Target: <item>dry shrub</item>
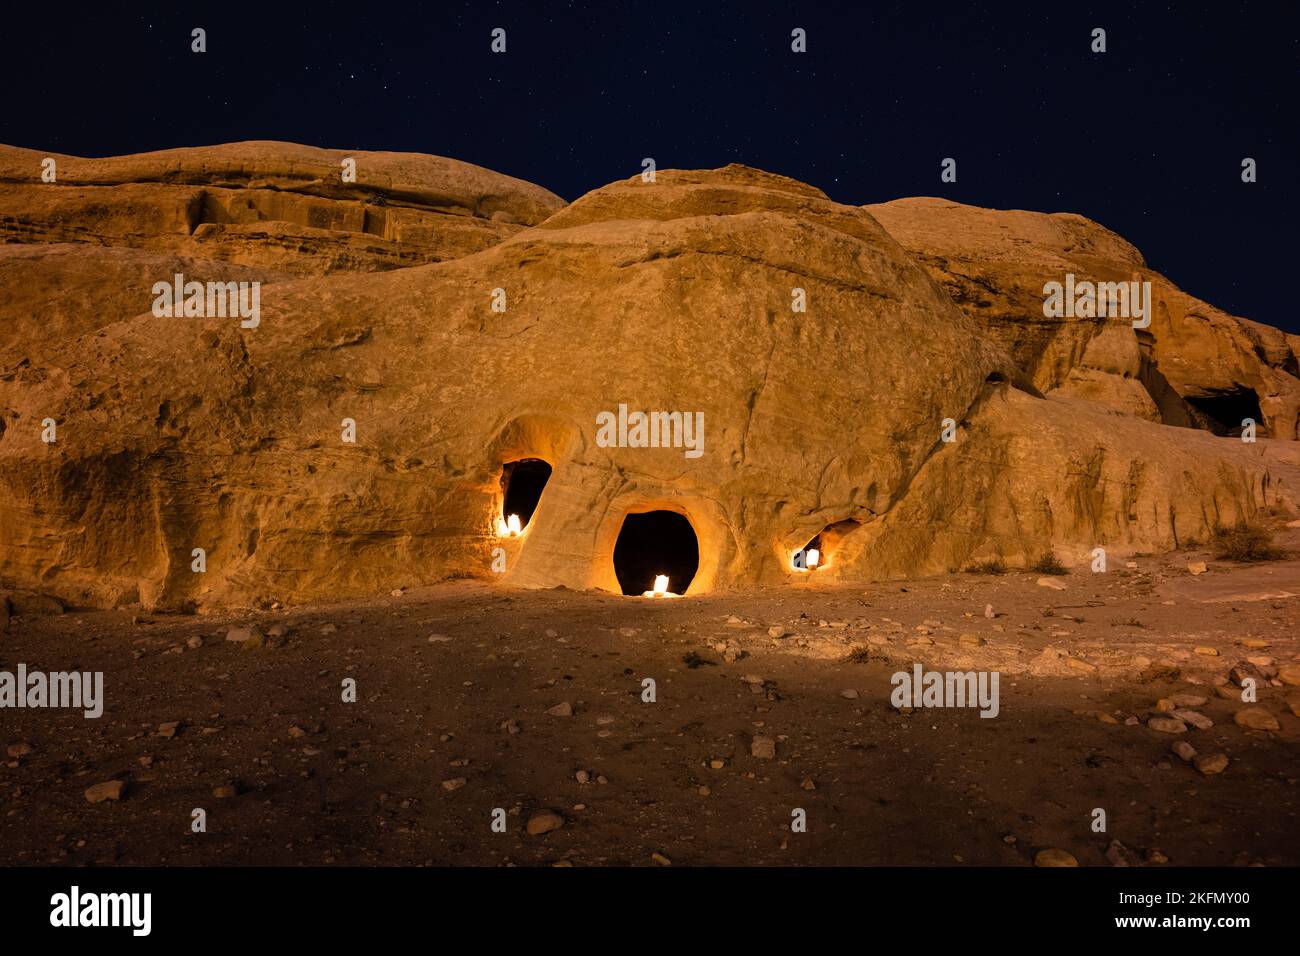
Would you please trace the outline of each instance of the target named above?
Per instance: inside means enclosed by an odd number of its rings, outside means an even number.
[[[1243,562],[1255,562],[1277,560],[1284,557],[1285,553],[1273,545],[1273,536],[1271,531],[1261,525],[1242,520],[1231,527],[1217,527],[1214,531],[1213,541],[1216,559]]]

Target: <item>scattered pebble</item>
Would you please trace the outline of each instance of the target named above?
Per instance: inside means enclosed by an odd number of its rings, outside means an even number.
[[[1276,717],[1263,707],[1253,706],[1240,709],[1234,715],[1234,722],[1238,725],[1247,729],[1265,731],[1277,731],[1280,726]]]
[[[1200,730],[1207,730],[1214,726],[1213,720],[1208,717],[1193,710],[1180,709],[1173,712],[1174,717]]]
[[[1078,863],[1075,857],[1067,851],[1056,848],[1050,848],[1039,851],[1034,858],[1034,866],[1039,867],[1077,867]]]
[[[244,648],[262,646],[265,642],[264,634],[256,627],[230,627],[226,635],[226,641],[240,644]]]
[[[1229,759],[1224,753],[1213,753],[1196,757],[1194,763],[1195,768],[1205,776],[1216,775],[1226,769],[1229,763]]]
[[[1152,716],[1148,721],[1148,726],[1153,730],[1164,733],[1179,734],[1186,732],[1188,728],[1182,721],[1176,718]]]
[[[538,836],[559,829],[564,826],[564,818],[553,810],[540,810],[531,815],[526,824],[526,832],[532,836]]]
[[[119,801],[123,796],[125,789],[125,782],[121,780],[112,780],[93,785],[85,790],[84,797],[90,804],[96,804],[105,801]]]

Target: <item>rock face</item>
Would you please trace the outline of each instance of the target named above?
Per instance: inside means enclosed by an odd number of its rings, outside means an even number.
[[[1287,439],[1300,438],[1300,337],[1228,314],[1183,292],[1151,269],[1133,246],[1100,225],[1078,215],[982,209],[935,198],[911,198],[865,207],[928,271],[962,309],[1009,352],[1040,392],[1082,399],[1119,412],[1167,424],[1241,435],[1242,418],[1251,417],[1259,426],[1259,433]],[[1130,321],[1101,318],[1049,318],[1044,315],[1044,284],[1063,281],[1067,273],[1091,282],[1150,281],[1152,314],[1149,328],[1134,330]]]
[[[1267,439],[1251,445],[1115,409],[1070,391],[1061,338],[1101,336],[1037,328],[1020,336],[954,304],[929,258],[908,251],[868,210],[838,204],[808,185],[744,167],[640,176],[596,190],[527,229],[518,226],[550,211],[545,191],[445,160],[390,157],[391,196],[458,209],[480,248],[440,262],[293,280],[289,268],[331,273],[317,254],[241,258],[232,250],[260,245],[237,230],[226,269],[267,269],[256,329],[229,318],[154,318],[148,288],[194,248],[183,229],[165,243],[138,241],[149,260],[123,259],[135,283],[103,293],[110,308],[94,320],[71,308],[51,334],[32,307],[69,270],[91,302],[93,267],[72,264],[84,247],[119,254],[120,246],[14,245],[0,251],[32,258],[0,369],[0,584],[40,588],[76,602],[170,607],[338,599],[467,575],[516,585],[619,589],[613,555],[626,515],[656,509],[685,515],[698,542],[698,567],[687,593],[747,585],[872,579],[945,570],[993,554],[1024,565],[1050,547],[1079,559],[1095,547],[1153,551],[1295,496],[1296,444]],[[703,413],[703,447],[610,447],[601,415],[628,411]],[[522,537],[498,537],[504,465],[536,457],[554,469]],[[298,202],[358,204],[319,184],[341,152],[307,151],[322,164],[287,206],[261,205],[300,230]],[[299,146],[239,144],[256,152],[233,190],[303,167]],[[201,150],[164,153],[191,179],[213,161]],[[791,558],[817,535],[823,559],[815,572],[795,571]],[[116,162],[122,191],[140,156]],[[371,240],[342,224],[329,241]],[[1008,255],[1006,302],[1021,293]],[[44,419],[58,422],[57,443],[41,441]],[[206,572],[192,571],[194,548],[205,549]],[[4,220],[51,220],[11,208]],[[1112,236],[1104,254],[1119,257],[1128,246]],[[451,240],[428,240],[430,260]],[[1289,374],[1257,360],[1259,374]],[[355,442],[345,441],[345,419],[355,422]],[[261,237],[284,223],[258,221]]]
[[[343,271],[380,271],[459,257],[491,246],[561,208],[565,201],[539,187],[454,160],[418,154],[333,150],[273,142],[248,142],[91,160],[0,145],[0,351],[15,346],[28,357],[45,346],[136,314],[154,281],[179,273],[206,281],[257,280],[266,283]],[[43,316],[42,335],[26,336],[25,316]],[[344,159],[355,160],[355,183],[342,181]],[[55,183],[42,182],[42,162],[53,159]]]
[[[274,264],[289,275],[313,275],[345,270],[373,271],[454,258],[491,246],[525,226],[534,225],[564,205],[563,200],[540,187],[455,160],[421,154],[333,150],[276,142],[245,142],[210,147],[169,150],[93,160],[0,145],[0,236],[8,243],[80,243],[148,249],[262,267]],[[42,162],[47,158],[55,160],[55,183],[41,181]],[[355,160],[355,181],[344,181],[344,160]]]

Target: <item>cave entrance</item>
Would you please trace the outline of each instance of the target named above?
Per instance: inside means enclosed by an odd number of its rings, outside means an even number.
[[[1263,434],[1263,418],[1257,394],[1252,388],[1239,387],[1215,392],[1202,396],[1185,396],[1185,401],[1190,407],[1195,424],[1218,435],[1240,435],[1244,418],[1249,418],[1256,423],[1257,433]]]
[[[791,568],[797,572],[812,572],[826,567],[830,564],[832,556],[846,537],[861,526],[861,521],[855,518],[847,518],[828,525],[791,556]]]
[[[655,590],[655,580],[660,575],[668,577],[666,591],[680,595],[686,592],[698,569],[699,561],[699,546],[693,527],[685,516],[672,511],[658,510],[626,515],[614,548],[613,559],[616,578],[624,595],[638,595]]]
[[[540,459],[528,458],[506,463],[503,467],[501,485],[503,494],[502,521],[508,534],[520,533],[529,523],[536,509],[543,491],[552,472],[552,465]]]
[[[820,532],[801,549],[795,552],[792,558],[792,567],[798,571],[815,571],[822,565],[823,550],[822,537]]]

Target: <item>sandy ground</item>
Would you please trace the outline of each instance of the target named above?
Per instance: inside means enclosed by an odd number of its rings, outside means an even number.
[[[54,710],[1,710],[0,739],[11,751],[0,769],[0,864],[792,865],[1030,864],[1043,848],[1064,848],[1083,865],[1299,865],[1300,691],[1273,676],[1300,658],[1300,560],[1237,567],[1210,559],[1208,573],[1193,577],[1186,566],[1205,552],[1120,560],[1104,575],[1077,568],[1049,589],[1030,573],[968,574],[859,587],[781,589],[658,602],[562,590],[522,592],[462,582],[368,602],[222,616],[152,616],[123,611],[15,618],[0,639],[0,669],[103,670],[107,703],[102,719]],[[974,709],[896,710],[890,703],[890,676],[917,661],[928,668],[999,671],[1000,714],[983,720]],[[1213,726],[1172,736],[1147,726],[1159,699],[1198,694]],[[1276,732],[1238,727],[1233,715],[1246,705],[1216,689],[1234,670],[1259,682],[1259,704],[1279,721]],[[1208,776],[1170,751],[1178,740],[1230,759],[1226,771]],[[253,648],[225,640],[230,626],[287,627],[287,635]],[[564,826],[539,836],[525,833],[525,821],[544,808],[557,812]],[[126,782],[121,800],[90,804],[85,789],[113,779]],[[755,735],[776,741],[774,760],[750,755]],[[192,809],[207,813],[207,833],[191,832]],[[342,701],[344,678],[356,680],[357,702]],[[790,831],[795,809],[806,811],[807,832]],[[656,702],[642,701],[644,678],[656,681]],[[1096,808],[1106,811],[1106,832],[1093,832]],[[495,808],[503,809],[506,833],[492,831]],[[571,717],[546,712],[567,701]]]

